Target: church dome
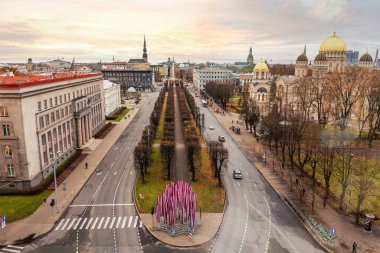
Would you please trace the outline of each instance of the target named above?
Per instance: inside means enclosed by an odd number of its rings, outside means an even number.
[[[335,32],[333,34],[323,41],[320,47],[320,51],[325,52],[334,52],[347,51],[347,46],[345,42],[338,36],[337,36]]]
[[[315,57],[315,61],[327,61],[327,60],[326,56],[322,53],[320,53]]]
[[[261,59],[260,62],[255,65],[254,70],[255,71],[267,71],[269,70],[268,65],[263,61],[265,60]]]
[[[302,54],[298,56],[296,61],[299,62],[297,61],[307,62],[308,60],[307,56],[303,53]]]
[[[361,56],[359,61],[362,62],[373,62],[373,59],[371,55],[367,52]]]

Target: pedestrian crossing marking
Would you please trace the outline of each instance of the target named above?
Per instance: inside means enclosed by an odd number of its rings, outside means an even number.
[[[7,245],[7,246],[1,249],[0,248],[0,253],[20,253],[21,251],[24,247],[12,245]]]
[[[57,225],[54,230],[59,230],[61,231],[66,230],[66,231],[79,229],[80,230],[84,229],[85,230],[89,230],[112,229],[116,229],[133,228],[142,227],[143,225],[142,221],[139,218],[139,216],[115,216],[111,217],[102,217],[80,218],[75,218],[61,219]]]

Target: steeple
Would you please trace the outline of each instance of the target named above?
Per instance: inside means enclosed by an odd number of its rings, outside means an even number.
[[[144,37],[143,52],[143,58],[144,62],[146,62],[147,64],[148,60],[147,52],[146,45],[146,40],[145,35],[144,33]]]
[[[305,44],[303,54],[306,55],[306,42]]]

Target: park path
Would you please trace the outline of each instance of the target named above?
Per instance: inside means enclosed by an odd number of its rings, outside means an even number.
[[[178,99],[175,86],[173,87],[174,91],[174,97],[175,119],[175,161],[173,170],[174,181],[177,182],[178,180],[182,180],[186,182],[188,182],[188,171],[186,153],[185,145],[183,136],[182,125],[182,121],[180,115]]]

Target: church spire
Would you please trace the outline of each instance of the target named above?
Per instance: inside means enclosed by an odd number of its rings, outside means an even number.
[[[143,58],[144,62],[146,62],[147,64],[148,60],[146,45],[146,40],[145,35],[144,33],[144,37],[143,50]]]
[[[306,44],[305,42],[303,54],[306,55]]]

